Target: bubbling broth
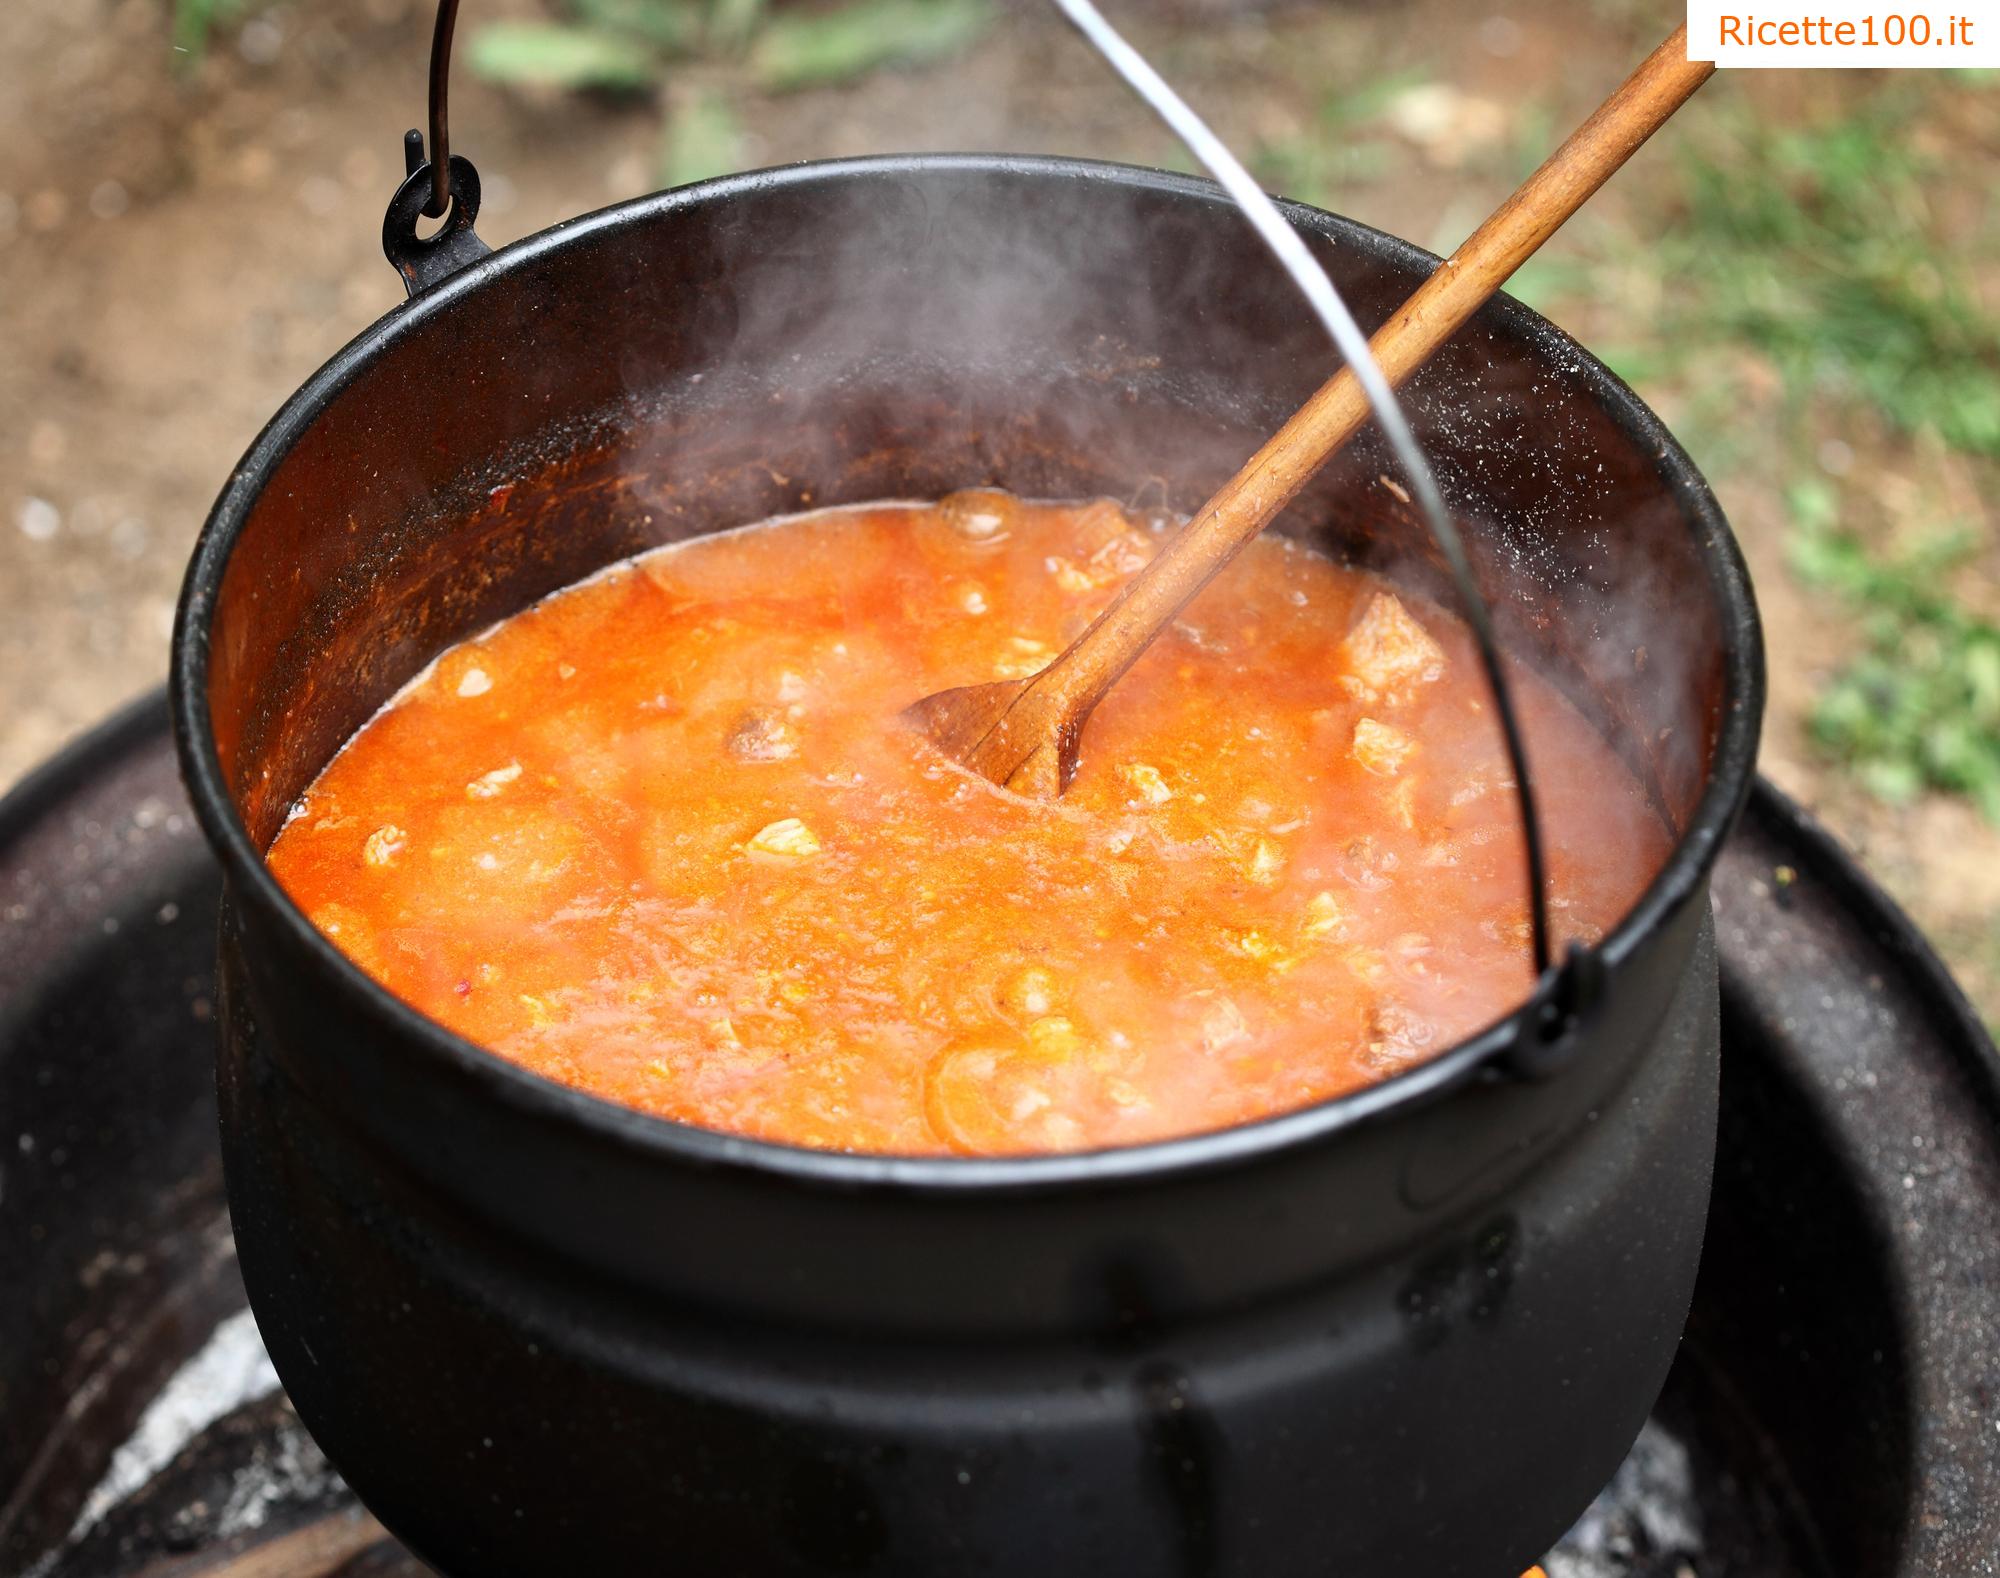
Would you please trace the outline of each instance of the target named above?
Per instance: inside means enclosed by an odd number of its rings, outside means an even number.
[[[268,855],[277,878],[329,938],[388,990],[458,1033],[544,1076],[663,1117],[808,1147],[889,1153],[1070,1151],[1134,1143],[1243,1123],[1351,1091],[1404,1069],[1503,1015],[1531,986],[1518,807],[1470,638],[1458,620],[1283,539],[1255,541],[1112,690],[1089,724],[1076,781],[1060,802],[1025,801],[945,761],[895,716],[936,689],[1038,671],[1157,551],[1164,528],[1105,502],[1048,505],[979,490],[929,505],[887,504],[794,517],[656,550],[566,589],[448,652],[355,736],[302,797]],[[1542,791],[1557,935],[1593,941],[1628,909],[1665,858],[1670,838],[1628,768],[1555,689],[1518,666],[1512,672]]]

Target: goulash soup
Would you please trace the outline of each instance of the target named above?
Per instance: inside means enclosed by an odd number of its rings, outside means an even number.
[[[569,588],[447,652],[353,738],[301,799],[268,856],[278,879],[334,943],[387,989],[453,1030],[534,1072],[652,1114],[803,1146],[872,1152],[993,1154],[1104,1148],[1237,1124],[1326,1099],[1393,1075],[1501,1016],[1530,986],[1522,843],[1512,782],[1468,635],[1456,620],[1285,540],[1261,539],[1199,597],[1102,703],[1084,734],[1080,772],[1060,802],[1030,802],[951,764],[896,720],[902,707],[936,689],[1038,671],[1157,550],[1164,530],[1107,502],[1043,505],[979,490],[929,505],[877,505],[779,520],[658,550]],[[1669,836],[1624,763],[1550,685],[1514,668],[1550,842],[1553,917],[1559,936],[1593,940],[1629,908],[1665,858]]]

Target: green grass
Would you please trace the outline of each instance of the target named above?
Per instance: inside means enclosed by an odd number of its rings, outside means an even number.
[[[665,186],[676,186],[710,178],[741,168],[745,129],[727,97],[711,89],[700,89],[675,97],[664,120],[656,165],[658,177]]]
[[[1794,569],[1808,585],[1825,589],[1844,602],[1859,619],[1863,648],[1823,689],[1810,712],[1809,727],[1815,744],[1848,767],[1871,792],[1893,803],[1906,803],[1928,787],[1967,795],[1995,822],[2000,822],[2000,627],[1970,612],[1948,589],[1950,575],[1977,546],[1973,533],[1948,531],[1899,556],[1872,552],[1837,526],[1838,504],[1831,487],[1803,482],[1792,490],[1791,506],[1796,525],[1789,545]]]
[[[1689,213],[1666,241],[1663,277],[1680,285],[1669,309],[1686,324],[1699,317],[1705,338],[1749,345],[1770,359],[1796,402],[1816,399],[1865,408],[1904,434],[1933,433],[1960,451],[2000,458],[2000,323],[1987,313],[1930,208],[1930,189],[1952,179],[1950,144],[1918,135],[1939,86],[1893,83],[1836,123],[1804,128],[1772,127],[1737,111],[1682,159]]]
[[[1941,85],[1896,80],[1836,123],[1776,128],[1736,115],[1723,122],[1732,135],[1684,157],[1688,218],[1665,248],[1669,317],[1688,356],[1728,345],[1747,347],[1774,369],[1784,389],[1793,438],[1789,449],[1790,561],[1804,583],[1828,594],[1856,620],[1859,650],[1828,679],[1812,707],[1807,727],[1816,750],[1880,798],[1903,804],[1927,789],[1966,795],[2000,823],[2000,632],[1951,593],[1952,572],[1981,547],[1979,525],[1931,524],[1922,547],[1896,554],[1870,548],[1838,523],[1856,503],[1819,470],[1809,437],[1821,425],[1934,445],[1983,461],[2000,460],[2000,324],[1986,309],[1930,205],[1930,191],[1950,178],[1950,144],[1921,134]],[[1728,412],[1718,409],[1696,420],[1696,431],[1722,433]]]
[[[173,0],[171,38],[174,50],[188,63],[198,62],[205,53],[212,34],[219,27],[234,21],[253,8],[258,0]]]
[[[1265,141],[1251,151],[1247,164],[1266,188],[1314,205],[1342,211],[1352,207],[1355,190],[1381,179],[1390,164],[1394,147],[1378,133],[1378,124],[1395,97],[1426,80],[1420,71],[1388,72],[1352,87],[1326,91],[1322,96],[1310,131]]]
[[[2000,458],[2000,326],[1963,259],[1982,250],[1948,231],[1931,198],[1955,184],[1954,142],[1939,126],[1979,85],[1899,73],[1835,118],[1793,126],[1760,120],[1742,100],[1698,103],[1679,121],[1679,213],[1646,244],[1630,234],[1605,240],[1583,269],[1558,263],[1529,288],[1557,300],[1603,269],[1649,270],[1659,285],[1649,328],[1606,358],[1638,387],[1675,405],[1675,427],[1706,470],[1721,477],[1750,464],[1784,484],[1789,514],[1788,556],[1797,576],[1855,624],[1856,652],[1825,683],[1807,722],[1814,749],[1877,796],[1900,804],[1929,789],[1968,796],[2000,822],[2000,632],[1951,591],[1954,573],[1990,539],[1991,520],[1914,522],[1923,547],[1894,553],[1869,546],[1850,524],[1878,518],[1881,506],[1856,485],[1827,476],[1817,456],[1821,436],[1847,434],[1915,470],[1924,455],[1951,453],[1983,474]],[[1744,413],[1770,411],[1776,381],[1778,433]],[[1991,239],[1991,202],[1973,231]]]
[[[562,0],[548,21],[491,22],[476,30],[468,42],[467,63],[476,74],[506,85],[666,96],[656,173],[665,184],[677,185],[737,168],[746,140],[734,99],[744,91],[776,94],[851,82],[883,70],[927,64],[961,53],[982,37],[997,15],[994,0],[848,0],[836,6],[771,8],[766,0]],[[727,67],[731,93],[716,84],[684,88],[685,73]]]
[[[1944,232],[1930,195],[1957,185],[1951,141],[1931,123],[1975,88],[1922,72],[1897,75],[1838,115],[1805,125],[1775,124],[1721,83],[1688,107],[1672,128],[1673,185],[1654,200],[1667,216],[1645,232],[1595,223],[1587,210],[1549,256],[1531,261],[1512,288],[1525,299],[1554,307],[1601,292],[1607,276],[1623,271],[1656,283],[1656,295],[1631,311],[1604,358],[1628,380],[1675,403],[1681,437],[1708,469],[1722,474],[1752,454],[1769,463],[1768,435],[1746,435],[1735,413],[1757,401],[1756,384],[1770,376],[1781,384],[1790,439],[1815,426],[1884,433],[1892,439],[1932,436],[1959,453],[2000,460],[2000,321],[1984,305],[1962,257],[1980,249]]]
[[[888,67],[921,65],[963,52],[982,35],[993,17],[986,0],[854,0],[833,11],[800,11],[772,17],[750,44],[748,62],[753,78],[766,89],[784,91],[849,81]]]

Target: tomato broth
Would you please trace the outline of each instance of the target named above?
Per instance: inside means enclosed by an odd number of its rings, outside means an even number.
[[[941,501],[830,510],[692,540],[620,564],[449,650],[353,738],[296,805],[268,855],[277,878],[328,937],[384,987],[454,1031],[546,1077],[669,1119],[811,1147],[890,1153],[1069,1151],[1142,1142],[1254,1120],[1348,1092],[1407,1068],[1504,1014],[1530,986],[1523,848],[1513,787],[1469,636],[1457,619],[1282,538],[1254,542],[1111,691],[1086,729],[1076,781],[1060,802],[1027,801],[957,767],[896,721],[900,708],[937,689],[1037,671],[1156,553],[1167,526],[1108,503],[1034,504],[982,489]],[[1511,670],[1542,793],[1557,936],[1594,940],[1628,909],[1667,856],[1669,835],[1626,765],[1558,691],[1518,665]]]

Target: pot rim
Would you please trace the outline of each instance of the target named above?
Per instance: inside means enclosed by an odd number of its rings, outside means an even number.
[[[732,1134],[648,1114],[545,1078],[448,1029],[380,986],[321,933],[272,876],[226,786],[208,708],[209,618],[238,538],[269,478],[320,414],[386,344],[461,303],[503,273],[630,224],[802,184],[908,174],[1000,175],[1137,186],[1236,212],[1221,188],[1205,179],[1108,161],[997,154],[898,154],[815,161],[738,174],[647,195],[566,220],[502,247],[369,324],[287,399],[237,463],[197,537],[180,595],[171,647],[170,693],[176,745],[193,808],[236,893],[255,900],[311,958],[403,1038],[459,1075],[462,1086],[532,1119],[581,1128],[613,1147],[666,1162],[741,1169],[811,1185],[892,1189],[937,1194],[1026,1192],[1177,1177],[1266,1158],[1432,1102],[1478,1077],[1518,1039],[1526,999],[1480,1031],[1403,1072],[1330,1100],[1231,1127],[1135,1145],[1079,1152],[991,1157],[848,1153]],[[1555,346],[1618,426],[1658,454],[1660,469],[1695,533],[1718,607],[1724,650],[1723,712],[1706,783],[1688,823],[1643,894],[1598,946],[1607,971],[1617,971],[1682,905],[1698,897],[1752,786],[1765,684],[1761,625],[1742,552],[1705,480],[1662,422],[1623,381],[1555,326],[1503,292],[1477,315],[1538,346]],[[1359,239],[1382,261],[1427,273],[1440,259],[1407,241],[1303,203],[1280,199],[1287,220],[1324,239]]]

